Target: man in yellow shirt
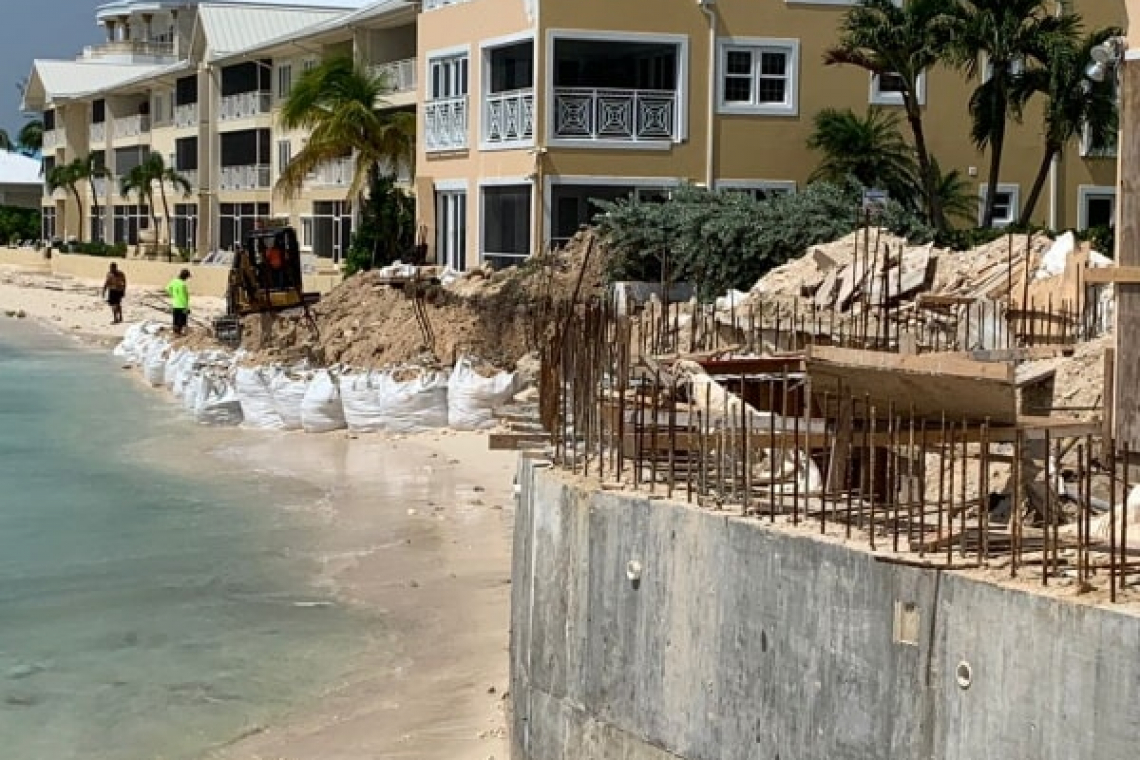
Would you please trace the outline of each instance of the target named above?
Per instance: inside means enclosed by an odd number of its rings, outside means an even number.
[[[166,291],[171,299],[173,318],[173,330],[176,337],[184,334],[187,326],[189,310],[189,294],[187,281],[191,276],[189,269],[183,269],[177,277],[171,280],[166,287]]]

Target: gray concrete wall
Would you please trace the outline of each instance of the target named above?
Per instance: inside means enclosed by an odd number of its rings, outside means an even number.
[[[1140,617],[1007,590],[956,575],[878,562],[869,554],[816,540],[809,531],[794,535],[728,516],[618,493],[592,492],[569,487],[558,473],[523,461],[514,548],[511,655],[513,760],[746,760],[928,760],[1062,760],[1140,757]],[[643,568],[638,584],[626,577],[631,559]],[[956,680],[962,662],[971,672],[967,689]]]

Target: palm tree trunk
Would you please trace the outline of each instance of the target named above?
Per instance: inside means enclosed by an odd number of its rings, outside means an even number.
[[[945,220],[934,178],[924,131],[921,114],[916,103],[908,102],[906,109],[907,120],[911,128],[915,143],[915,148],[928,211],[931,223],[937,230],[942,231],[946,228]]]
[[[92,175],[88,175],[88,180],[92,196],[92,208],[93,216],[98,220],[99,226],[99,236],[101,241],[103,237],[102,232],[103,225],[99,209],[97,190],[94,182],[94,178]]]
[[[1053,160],[1060,151],[1060,146],[1053,142],[1047,142],[1045,152],[1027,199],[1024,205],[1018,222],[1019,226],[1027,226],[1030,222],[1033,213],[1038,202],[1045,183],[1048,177]]]
[[[84,223],[83,206],[81,198],[76,185],[72,184],[70,187],[77,203],[78,225],[78,231],[77,238],[80,243],[84,242]]]
[[[163,209],[166,228],[166,232],[168,252],[168,261],[172,261],[172,254],[170,228],[170,213],[166,194],[163,181],[160,179],[158,183]]]

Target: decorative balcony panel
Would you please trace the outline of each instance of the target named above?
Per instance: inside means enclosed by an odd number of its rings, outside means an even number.
[[[93,146],[105,143],[106,137],[106,122],[100,122],[98,123],[91,123],[89,126],[89,143]]]
[[[373,76],[383,77],[393,93],[413,92],[416,88],[417,82],[417,63],[415,58],[401,60],[387,63],[373,65],[369,69]]]
[[[334,161],[330,161],[320,165],[312,175],[308,183],[315,187],[346,187],[350,185],[353,179],[355,168],[355,161],[353,157],[346,157]]]
[[[660,142],[674,140],[676,130],[676,93],[672,91],[612,89],[570,88],[555,88],[554,137],[564,139],[629,141],[634,142]]]
[[[108,178],[104,177],[96,177],[91,180],[94,187],[94,193],[96,198],[102,199],[107,196],[108,182]]]
[[[269,165],[241,165],[239,166],[221,166],[219,181],[219,190],[248,190],[269,189],[271,170]]]
[[[425,146],[428,151],[440,151],[467,148],[467,97],[461,97],[435,100],[425,103]]]
[[[113,137],[116,139],[136,137],[150,132],[151,125],[149,116],[143,115],[135,115],[126,117],[116,118],[113,123]]]
[[[62,131],[58,129],[52,130],[44,130],[42,137],[42,146],[45,151],[54,149],[63,144],[63,135]]]
[[[174,126],[180,129],[193,128],[198,125],[198,107],[197,103],[176,106],[174,113]]]
[[[531,88],[493,94],[485,96],[484,129],[484,142],[491,144],[526,142],[533,139],[533,106],[534,96]]]
[[[264,91],[250,91],[220,98],[219,120],[224,121],[242,119],[269,113],[271,109],[272,96],[270,92]]]

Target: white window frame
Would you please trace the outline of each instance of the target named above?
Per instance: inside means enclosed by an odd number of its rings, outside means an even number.
[[[534,145],[534,137],[537,133],[538,120],[537,115],[538,101],[537,97],[540,78],[538,51],[539,45],[532,30],[511,35],[484,40],[479,43],[480,81],[480,95],[477,106],[480,110],[479,117],[479,151],[510,150]],[[532,43],[532,137],[528,139],[504,142],[496,144],[487,143],[485,139],[486,125],[484,121],[485,98],[490,95],[491,72],[491,55],[497,49],[527,42]],[[468,76],[470,80],[470,70]]]
[[[280,176],[291,161],[293,156],[292,151],[292,141],[289,139],[280,139],[276,141],[276,155],[275,155],[277,166],[277,175]],[[283,157],[286,160],[282,161]]]
[[[1009,218],[1005,219],[994,218],[992,225],[995,228],[1001,228],[1015,223],[1020,213],[1020,185],[1011,183],[999,183],[996,188],[998,193],[1010,193]],[[981,223],[983,218],[988,186],[984,183],[979,185],[978,197],[979,201],[978,212],[978,222]]]
[[[744,179],[721,179],[715,181],[715,188],[716,192],[729,191],[747,191],[768,190],[795,194],[798,189],[796,181],[790,180]]]
[[[468,229],[464,237],[464,250],[456,252],[464,259],[464,270],[470,269],[475,264],[467,259],[467,254],[470,247],[472,226],[470,216],[470,193],[467,179],[455,179],[451,180],[438,180],[433,183],[432,193],[433,204],[441,194],[452,196],[463,195],[464,219],[463,224]],[[439,222],[440,209],[437,204],[434,209],[434,217],[432,221],[434,229],[436,264],[449,267],[453,262],[448,260],[447,251],[441,250],[440,241],[442,231]],[[481,230],[476,223],[475,234],[481,235]],[[483,210],[480,203],[479,214]]]
[[[799,101],[800,59],[800,40],[795,38],[726,37],[717,39],[717,113],[786,116],[797,116]],[[754,67],[759,64],[755,59],[756,53],[777,51],[785,54],[787,58],[785,96],[784,103],[739,103],[727,102],[724,97],[724,86],[728,53],[743,50],[754,55]],[[756,94],[756,74],[753,73],[752,96]]]
[[[320,62],[318,58],[314,57],[305,57],[301,63],[301,71],[302,75],[307,72],[315,68]]]
[[[484,239],[484,226],[486,210],[484,191],[488,188],[501,187],[519,187],[526,186],[530,188],[529,231],[530,238],[529,247],[532,252],[536,250],[535,239],[537,225],[534,223],[535,211],[535,205],[539,192],[534,181],[529,177],[496,177],[480,179],[478,183],[478,220],[475,226],[478,236],[478,265],[482,265],[485,260]],[[468,226],[469,230],[473,227],[468,220]]]
[[[540,242],[544,245],[549,242],[552,220],[552,190],[555,185],[564,185],[631,186],[635,192],[650,190],[671,192],[685,181],[683,178],[631,176],[592,175],[560,175],[555,177],[547,176],[543,177],[541,211],[545,240]]]
[[[1085,230],[1089,228],[1087,203],[1088,199],[1109,197],[1112,201],[1113,220],[1111,224],[1115,226],[1118,199],[1116,186],[1085,185],[1078,185],[1077,230]]]
[[[312,215],[303,215],[299,217],[299,247],[301,251],[311,252],[313,246],[314,224],[314,219]]]
[[[276,68],[276,79],[275,84],[276,96],[279,101],[283,101],[287,99],[291,93],[294,85],[293,78],[293,66],[291,61],[279,63]]]
[[[425,59],[425,69],[424,98],[426,102],[470,96],[471,74],[471,67],[472,59],[470,47],[463,47],[432,51]],[[453,72],[455,81],[462,83],[462,92],[452,92],[461,88],[443,87],[447,92],[452,94],[436,94],[434,90],[434,73],[437,67],[446,70],[447,84],[450,84]],[[461,68],[460,63],[464,64]]]
[[[870,74],[870,85],[869,104],[876,105],[903,106],[902,92],[883,92],[879,90],[880,74]],[[918,105],[922,106],[926,105],[926,91],[927,81],[926,72],[922,71],[916,79],[916,98]]]

